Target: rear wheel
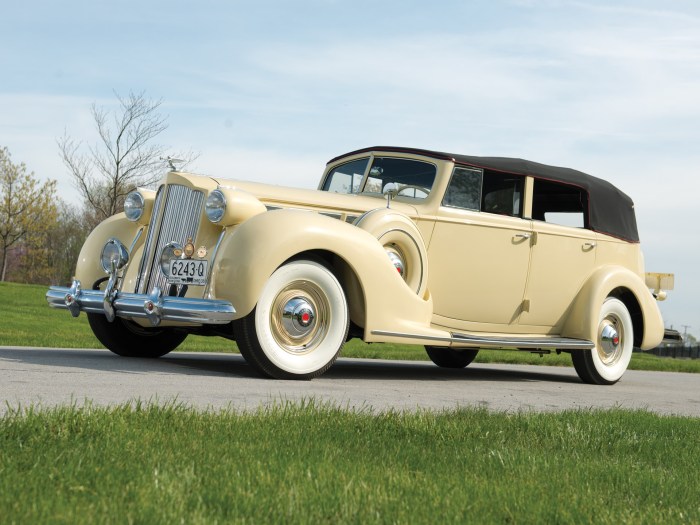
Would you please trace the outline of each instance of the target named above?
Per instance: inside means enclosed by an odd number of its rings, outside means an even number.
[[[251,313],[237,322],[235,329],[238,346],[246,361],[264,376],[282,379],[311,379],[324,373],[335,361],[346,339],[349,326],[349,318],[347,302],[341,285],[329,269],[315,261],[300,260],[286,264],[275,271],[264,287],[256,307]]]
[[[438,366],[445,368],[464,368],[470,364],[476,357],[478,353],[478,349],[455,349],[447,347],[425,346],[426,351],[432,362]]]
[[[613,384],[619,380],[626,370],[631,359],[634,339],[632,319],[625,305],[618,299],[612,297],[605,300],[601,308],[595,349],[587,350],[572,351],[572,359],[575,369],[582,381],[592,384],[606,385]]]
[[[103,345],[115,354],[126,357],[134,357],[155,358],[163,356],[178,347],[187,338],[187,333],[177,331],[171,328],[144,328],[131,321],[116,317],[113,322],[109,322],[104,315],[87,313],[88,321],[94,334]]]

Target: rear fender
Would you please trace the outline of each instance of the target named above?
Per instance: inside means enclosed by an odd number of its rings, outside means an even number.
[[[656,347],[662,341],[664,330],[663,321],[657,304],[642,278],[628,269],[616,266],[606,266],[599,269],[591,275],[579,293],[570,311],[562,330],[562,336],[567,337],[585,339],[596,342],[600,309],[607,296],[622,290],[629,292],[637,303],[641,312],[642,320],[642,330],[641,339],[634,338],[640,343],[639,347],[644,350]]]

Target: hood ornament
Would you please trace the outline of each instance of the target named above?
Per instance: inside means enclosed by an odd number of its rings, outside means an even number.
[[[168,166],[171,171],[178,171],[176,164],[181,164],[187,162],[184,160],[175,158],[171,156],[166,156],[168,157],[160,157],[160,160],[168,163]]]

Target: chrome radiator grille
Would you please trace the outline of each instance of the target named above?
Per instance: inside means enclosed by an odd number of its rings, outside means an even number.
[[[153,209],[136,286],[135,293],[149,293],[156,285],[167,295],[167,285],[166,278],[160,267],[160,255],[164,247],[171,242],[176,242],[183,246],[189,238],[195,239],[199,226],[204,198],[204,193],[181,185],[172,184],[167,186],[163,185],[158,190]]]

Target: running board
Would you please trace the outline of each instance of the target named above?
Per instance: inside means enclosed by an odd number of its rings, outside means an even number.
[[[482,348],[507,348],[530,349],[540,349],[547,348],[565,350],[594,349],[594,343],[589,340],[559,337],[540,337],[536,338],[530,337],[485,337],[468,335],[456,333],[451,333],[451,337],[430,336],[377,330],[373,330],[371,335],[416,339],[446,343],[466,344]]]

